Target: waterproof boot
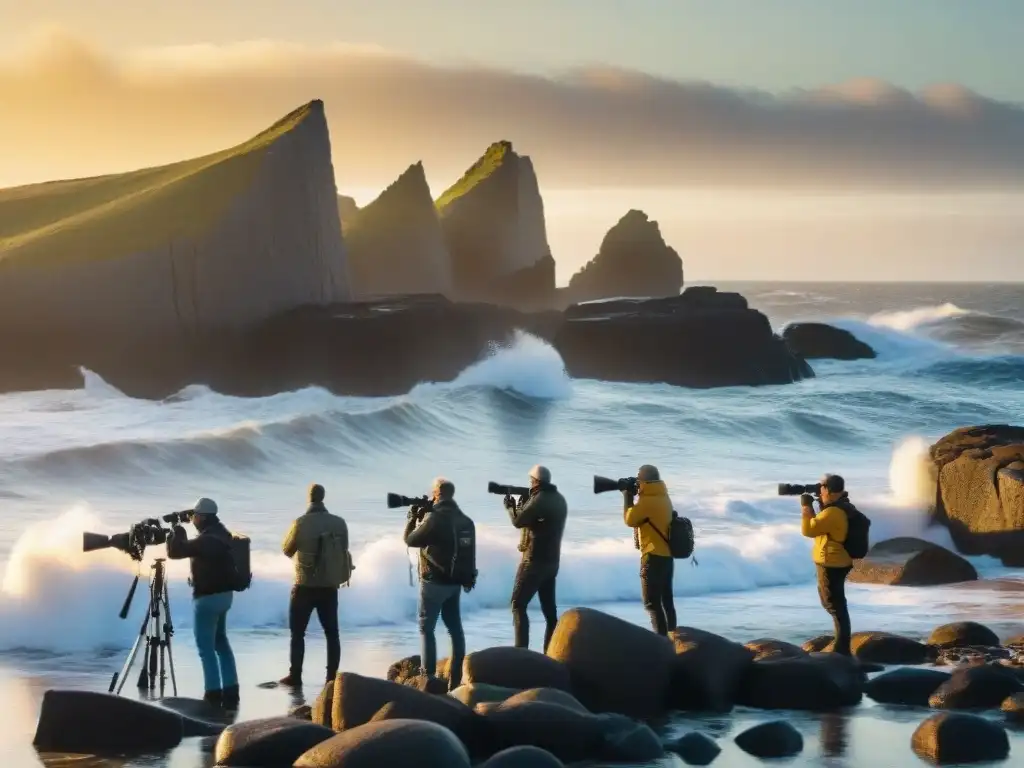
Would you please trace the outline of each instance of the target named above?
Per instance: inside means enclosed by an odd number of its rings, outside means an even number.
[[[222,698],[222,702],[224,709],[234,711],[238,710],[240,698],[239,687],[238,685],[224,687]]]
[[[302,688],[302,682],[301,677],[296,677],[290,674],[278,681],[280,686],[295,688]]]
[[[216,707],[221,707],[223,703],[224,693],[221,689],[208,691],[204,692],[203,701]]]

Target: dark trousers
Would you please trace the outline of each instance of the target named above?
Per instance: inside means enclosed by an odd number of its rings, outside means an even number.
[[[847,577],[851,571],[852,567],[828,567],[817,565],[817,572],[818,590],[821,604],[832,617],[834,622],[835,652],[847,656],[851,655],[851,622],[845,592],[845,585]]]
[[[672,591],[673,587],[674,561],[671,557],[649,554],[644,554],[641,559],[640,575],[643,604],[649,615],[654,631],[660,635],[667,636],[669,632],[676,630],[677,622]]]
[[[540,604],[546,625],[542,651],[546,651],[558,620],[556,604],[556,579],[558,571],[558,564],[544,564],[523,560],[518,569],[512,592],[511,603],[514,624],[515,648],[529,648],[529,621],[526,609],[536,594],[539,598]]]
[[[291,634],[290,677],[295,681],[301,681],[305,649],[304,636],[314,609],[327,640],[327,668],[326,681],[335,679],[340,662],[340,643],[338,613],[338,589],[330,587],[312,587],[296,585],[292,589],[289,610],[289,627]]]
[[[437,652],[435,634],[436,624],[439,616],[448,631],[451,641],[451,651],[449,673],[449,690],[453,690],[461,685],[462,670],[465,653],[465,639],[461,619],[460,599],[462,590],[462,586],[439,584],[427,581],[420,585],[419,626],[421,637],[421,667],[424,674],[431,677],[435,676]]]

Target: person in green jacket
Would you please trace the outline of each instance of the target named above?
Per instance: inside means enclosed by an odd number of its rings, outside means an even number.
[[[348,529],[344,519],[328,512],[324,504],[325,490],[320,484],[313,484],[309,490],[309,503],[306,513],[293,522],[282,544],[283,553],[294,561],[295,574],[289,608],[289,626],[291,637],[289,674],[279,682],[284,685],[298,687],[302,685],[302,672],[305,648],[304,636],[314,609],[327,639],[327,682],[335,678],[340,662],[340,638],[338,616],[338,589],[343,584],[347,584],[354,568],[349,551]]]

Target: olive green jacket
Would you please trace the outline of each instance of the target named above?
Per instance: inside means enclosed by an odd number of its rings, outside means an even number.
[[[333,535],[338,543],[336,549],[341,550],[348,557],[349,543],[347,525],[343,518],[329,513],[322,503],[310,503],[306,513],[293,522],[282,544],[282,550],[285,555],[293,559],[295,568],[295,584],[299,586],[320,587],[336,587],[340,584],[330,582],[329,573],[338,569],[326,569],[317,561],[321,551],[321,543],[325,535]],[[346,568],[351,571],[350,558],[349,563],[341,566],[343,572]]]

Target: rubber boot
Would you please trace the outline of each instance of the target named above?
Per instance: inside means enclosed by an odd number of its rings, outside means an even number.
[[[239,688],[238,684],[233,686],[224,687],[222,698],[223,706],[225,710],[235,711],[239,708],[240,696]]]

